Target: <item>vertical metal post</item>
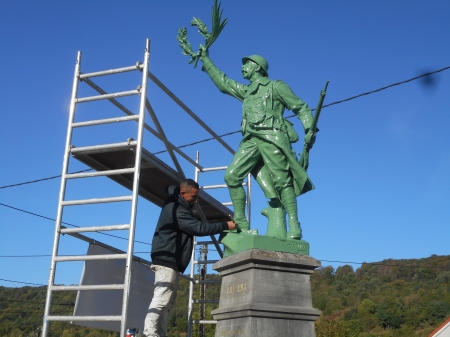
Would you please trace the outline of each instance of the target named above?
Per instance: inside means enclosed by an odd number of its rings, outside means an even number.
[[[199,308],[199,320],[205,320],[206,318],[206,303],[202,302],[204,303],[200,303]],[[206,301],[206,283],[201,283],[199,284],[200,288],[200,299],[204,301],[205,299]],[[200,271],[200,281],[205,281],[206,279],[207,264],[205,263],[206,264],[202,264]],[[208,257],[208,245],[204,243],[201,251],[202,259],[203,261],[207,261]],[[203,324],[199,324],[199,337],[205,337],[205,325]]]
[[[59,235],[59,229],[61,225],[63,210],[62,202],[64,200],[66,188],[66,178],[65,176],[68,172],[68,168],[70,156],[70,145],[73,131],[72,124],[74,121],[76,103],[76,99],[78,88],[80,70],[81,60],[81,51],[78,51],[74,74],[73,84],[69,112],[69,117],[64,154],[61,183],[58,204],[57,217],[56,215],[54,238],[50,270],[46,299],[43,321],[42,336],[47,337],[49,330],[49,322],[46,317],[50,315],[52,296],[52,286],[54,285],[54,281],[56,269],[56,263],[55,258],[58,253],[60,233]]]
[[[187,337],[192,337],[192,329],[193,321],[192,323],[193,302],[194,282],[190,282],[189,290],[188,309],[188,322],[187,333]],[[195,260],[195,246],[194,244],[194,248],[192,252],[190,270],[190,276],[192,280],[194,277],[194,265],[193,261]],[[196,237],[193,238],[195,244],[196,241]]]
[[[196,166],[195,165],[194,179],[198,184],[199,179],[199,175],[200,169]],[[196,163],[199,164],[199,151],[196,151]]]
[[[140,172],[143,137],[144,122],[146,98],[147,98],[147,76],[149,64],[150,46],[150,40],[146,39],[146,44],[142,74],[142,82],[140,96],[139,121],[135,163],[135,170],[133,182],[133,190],[131,206],[130,224],[128,248],[127,255],[125,276],[123,296],[122,315],[120,337],[126,337],[128,304],[130,289],[132,266],[132,262],[134,246],[135,232],[136,218],[138,198]]]
[[[192,321],[193,303],[193,298],[194,288],[195,284],[191,281],[189,287],[188,310],[188,318],[187,337],[192,337],[193,324]],[[191,257],[190,272],[190,276],[193,280],[194,276],[194,272],[195,250],[195,246],[197,239],[194,235],[193,239],[194,243],[194,248]],[[194,179],[198,184],[199,178],[199,173],[200,171],[197,166],[195,166]],[[199,164],[199,151],[196,151],[196,163]]]

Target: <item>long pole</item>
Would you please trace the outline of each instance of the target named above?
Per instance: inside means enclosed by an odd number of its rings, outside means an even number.
[[[78,88],[80,70],[81,60],[81,51],[78,51],[74,74],[68,123],[63,163],[62,174],[58,204],[58,209],[55,224],[54,240],[53,245],[51,262],[46,299],[43,321],[42,336],[47,337],[49,330],[49,322],[46,317],[50,315],[52,297],[52,288],[54,283],[56,268],[56,263],[55,258],[58,254],[59,240],[60,236],[59,231],[61,224],[63,212],[63,208],[62,203],[65,197],[66,185],[66,180],[65,176],[67,175],[70,156],[70,146],[73,130],[72,126],[74,119],[76,103],[76,99]]]
[[[142,151],[145,110],[147,91],[147,76],[150,52],[150,40],[146,39],[146,44],[143,68],[142,82],[140,98],[139,121],[135,163],[135,170],[133,182],[133,190],[131,210],[129,237],[128,245],[125,276],[123,297],[122,314],[120,337],[126,337],[128,304],[131,280],[132,265],[134,245],[137,208],[141,158]]]

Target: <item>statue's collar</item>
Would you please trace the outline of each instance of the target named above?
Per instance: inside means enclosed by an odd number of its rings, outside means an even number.
[[[271,81],[266,77],[261,77],[259,78],[253,82],[251,84],[249,89],[249,93],[252,93],[258,90],[259,85],[266,85]]]

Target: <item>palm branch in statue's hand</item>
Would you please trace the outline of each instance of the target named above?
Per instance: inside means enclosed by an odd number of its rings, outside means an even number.
[[[213,31],[209,32],[207,27],[201,19],[194,17],[191,22],[191,26],[196,26],[199,32],[205,39],[205,45],[200,45],[199,52],[194,52],[191,45],[187,39],[187,31],[186,27],[183,27],[178,30],[178,34],[177,39],[182,50],[183,55],[191,56],[189,63],[194,63],[194,68],[196,67],[201,54],[202,50],[207,50],[215,41],[225,26],[227,22],[226,18],[221,22],[222,11],[220,9],[220,4],[221,3],[217,4],[217,0],[214,0],[214,4],[212,10],[212,30]]]

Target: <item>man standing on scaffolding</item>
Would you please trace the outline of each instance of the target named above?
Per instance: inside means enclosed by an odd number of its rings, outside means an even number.
[[[312,146],[314,139],[314,134],[310,128],[312,120],[311,111],[307,104],[295,95],[287,84],[281,81],[268,80],[268,63],[262,56],[254,55],[242,59],[242,73],[244,78],[250,81],[250,85],[242,84],[230,79],[213,64],[206,49],[202,47],[200,57],[204,69],[221,92],[232,96],[243,102],[241,129],[243,136],[240,146],[235,155],[225,174],[225,181],[228,187],[234,210],[234,219],[241,230],[245,231],[249,229],[249,224],[245,217],[245,192],[242,186],[242,182],[249,173],[253,175],[269,200],[271,208],[284,207],[288,215],[288,227],[287,238],[297,240],[301,239],[302,235],[297,213],[297,204],[296,197],[313,189],[313,184],[298,161],[290,143],[298,141],[298,136],[290,122],[283,118],[284,109],[292,110],[298,117],[302,123],[305,130],[305,141]]]

